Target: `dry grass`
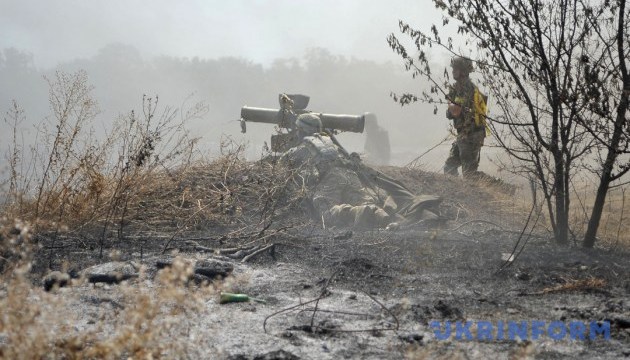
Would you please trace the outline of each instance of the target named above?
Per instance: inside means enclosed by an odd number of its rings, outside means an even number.
[[[537,293],[538,294],[544,294],[560,292],[585,290],[600,289],[606,286],[607,284],[605,280],[596,278],[590,278],[586,279],[569,279],[563,284],[558,285],[553,287],[548,287]]]
[[[381,169],[389,175],[402,180],[413,191],[420,194],[430,194],[442,196],[446,215],[459,224],[474,220],[485,220],[496,224],[506,229],[519,229],[527,217],[531,203],[522,190],[507,184],[487,179],[463,179],[432,172],[424,171],[421,167],[407,168],[384,167]]]
[[[630,201],[627,197],[627,185],[612,188],[608,192],[597,235],[598,241],[595,245],[609,247],[619,247],[630,248],[630,234],[629,209]],[[571,197],[569,225],[570,229],[570,239],[575,245],[580,246],[588,224],[596,194],[597,188],[596,179],[583,173],[579,173],[571,180]],[[494,208],[501,209],[520,223],[524,220],[532,205],[532,195],[530,189],[522,188],[513,193],[506,191],[511,189],[486,181],[478,181],[477,184],[489,192],[495,194],[495,199],[488,199],[487,204],[493,204]],[[538,193],[538,207],[542,204],[543,208],[537,208],[533,215],[536,220],[536,230],[551,237],[553,233],[546,209],[546,206]],[[540,210],[540,217],[536,216]]]
[[[245,161],[242,147],[226,138],[221,145],[221,157],[205,162],[195,149],[196,141],[185,131],[184,122],[203,114],[206,108],[199,104],[187,111],[161,108],[156,99],[143,98],[141,115],[133,112],[120,117],[104,137],[96,137],[92,129],[98,111],[84,73],[60,74],[50,83],[51,122],[41,124],[37,145],[20,146],[16,130],[24,115],[17,105],[8,113],[8,122],[14,125],[14,141],[9,153],[10,176],[0,229],[0,356],[4,358],[185,358],[196,357],[194,340],[188,340],[188,320],[202,315],[204,301],[222,288],[238,292],[248,280],[231,278],[224,283],[201,289],[187,286],[192,269],[190,262],[178,261],[170,268],[160,272],[154,283],[142,277],[132,284],[123,284],[115,301],[121,307],[98,315],[87,328],[79,332],[73,330],[78,320],[70,309],[83,303],[76,293],[62,289],[48,294],[28,279],[34,255],[44,253],[40,247],[45,244],[51,257],[68,243],[86,248],[95,246],[103,257],[105,249],[118,249],[137,237],[170,239],[167,243],[185,234],[203,233],[221,236],[222,245],[246,246],[267,242],[288,228],[305,226],[302,200],[309,196],[295,171],[282,166],[269,157],[254,163]],[[394,173],[405,177],[416,192],[446,195],[463,218],[475,219],[477,207],[490,205],[499,212],[491,219],[507,226],[527,215],[525,208],[511,196],[494,192],[493,184],[477,184],[486,190],[471,194],[467,181],[395,168]],[[576,283],[554,291],[577,289],[586,284]],[[428,352],[409,352],[409,358],[428,356]],[[79,281],[71,291],[86,286]],[[617,207],[610,204],[609,217]],[[617,225],[617,234],[622,232],[621,225]],[[604,224],[603,229],[615,228]]]
[[[41,288],[33,287],[23,274],[14,272],[4,287],[0,301],[3,314],[0,318],[0,334],[3,340],[0,349],[0,357],[9,359],[28,358],[49,358],[80,359],[103,358],[107,359],[128,358],[148,359],[164,357],[171,358],[188,358],[196,350],[191,340],[181,337],[187,326],[186,320],[202,314],[204,301],[215,292],[212,287],[194,290],[185,286],[192,269],[190,265],[182,261],[176,262],[173,267],[161,271],[154,285],[142,281],[132,284],[123,284],[117,292],[116,307],[110,310],[104,309],[79,332],[75,325],[81,323],[80,315],[90,317],[90,313],[80,309],[87,306],[79,294],[85,285],[77,284],[77,290],[64,288],[52,293],[46,293]]]
[[[194,319],[202,309],[201,305],[220,288],[189,288],[187,284],[192,271],[190,263],[178,261],[170,268],[161,271],[154,282],[142,280],[120,286],[116,303],[121,306],[98,316],[86,330],[79,332],[72,330],[79,321],[71,308],[86,305],[77,295],[85,285],[80,280],[69,290],[65,288],[49,293],[31,283],[30,275],[34,257],[49,254],[51,267],[53,255],[62,254],[67,246],[98,249],[102,258],[106,249],[124,248],[132,238],[158,236],[174,239],[180,234],[198,232],[224,234],[224,242],[266,242],[270,237],[261,235],[266,230],[273,235],[276,224],[301,216],[300,203],[305,195],[302,186],[293,183],[293,172],[270,159],[253,163],[244,160],[244,148],[225,138],[221,146],[221,156],[212,161],[204,161],[196,149],[197,139],[191,138],[183,125],[189,120],[203,115],[207,108],[199,104],[187,110],[177,110],[160,106],[156,98],[143,98],[142,111],[120,116],[105,136],[96,136],[93,130],[98,109],[84,72],[73,74],[58,73],[49,83],[52,116],[40,125],[38,137],[33,144],[23,145],[19,139],[18,126],[24,119],[24,113],[16,103],[5,119],[13,128],[14,140],[8,153],[10,178],[2,187],[7,192],[0,222],[0,358],[196,358],[193,341],[171,341],[186,334],[187,319]],[[237,291],[247,279],[229,279],[223,286]]]
[[[622,186],[611,189],[607,196],[602,215],[598,232],[598,244],[610,247],[630,247],[630,212],[630,200],[628,197],[627,186]],[[588,218],[590,215],[597,190],[595,184],[591,182],[585,181],[581,184],[573,187],[574,194],[571,211],[572,216],[571,221],[571,226],[579,241],[586,230],[588,223]]]
[[[608,192],[597,236],[597,246],[630,248],[630,201],[629,184],[613,186]],[[511,225],[522,224],[532,206],[532,195],[530,185],[525,182],[515,188],[509,185],[505,186],[488,178],[475,181],[475,187],[481,187],[488,193],[495,195],[493,199],[485,198],[483,204],[467,201],[460,201],[470,206],[492,204],[494,209],[500,209],[501,213],[496,215],[500,219],[507,215],[516,222]],[[570,185],[571,196],[569,225],[571,230],[569,235],[572,242],[576,245],[580,246],[588,224],[596,194],[598,182],[598,177],[589,170],[584,169],[578,169],[571,180]],[[465,193],[474,188],[463,184],[457,184],[458,180],[446,178],[434,183],[441,186],[432,189],[437,194],[458,192],[456,198],[469,200],[471,196]],[[553,237],[552,227],[550,223],[546,205],[538,188],[537,193],[537,205],[543,207],[536,225],[536,231]],[[468,215],[474,213],[474,209],[461,207],[463,214]],[[411,169],[423,169],[417,165]],[[627,180],[623,177],[621,181]]]
[[[29,146],[22,145],[18,140],[17,127],[23,120],[23,113],[17,105],[8,113],[6,121],[14,126],[14,141],[8,153],[9,165],[8,196],[1,209],[7,218],[21,219],[31,224],[39,238],[47,239],[49,248],[59,247],[59,239],[91,239],[97,242],[102,257],[104,249],[115,243],[124,242],[128,236],[155,235],[157,230],[174,238],[178,234],[215,227],[233,226],[241,229],[240,233],[267,226],[276,219],[289,214],[296,209],[292,204],[300,201],[300,188],[288,185],[292,178],[290,171],[273,161],[248,162],[243,159],[244,148],[225,138],[221,145],[221,156],[212,162],[204,161],[196,149],[197,139],[191,138],[183,124],[202,115],[207,109],[200,103],[185,111],[160,106],[156,98],[143,98],[141,115],[133,111],[119,118],[104,137],[95,136],[93,129],[98,107],[92,96],[86,73],[70,74],[59,73],[50,84],[50,101],[53,111],[52,120],[42,123],[36,143]]]
[[[165,175],[184,173],[195,155],[196,139],[190,138],[183,124],[190,119],[203,115],[205,109],[203,105],[196,105],[182,116],[179,110],[158,107],[157,98],[143,98],[142,115],[138,115],[133,111],[117,119],[111,129],[103,136],[97,136],[94,131],[96,117],[99,112],[97,103],[93,100],[85,72],[73,74],[57,73],[56,78],[50,81],[49,101],[53,112],[50,118],[39,125],[37,138],[31,145],[25,145],[18,141],[16,127],[22,121],[23,113],[17,105],[6,115],[14,126],[14,141],[9,152],[10,176],[8,183],[8,195],[2,209],[7,217],[18,218],[32,223],[37,232],[51,232],[57,234],[66,230],[92,226],[101,228],[103,236],[117,224],[122,228],[131,206],[137,206],[146,190]]]

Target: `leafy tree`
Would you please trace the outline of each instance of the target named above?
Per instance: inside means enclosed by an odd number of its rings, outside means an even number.
[[[458,23],[458,34],[474,49],[475,56],[466,55],[454,47],[452,38],[442,39],[435,24],[429,34],[413,29],[407,24],[400,22],[400,32],[413,40],[418,53],[413,57],[394,34],[387,37],[391,48],[401,55],[407,68],[415,76],[424,76],[432,82],[431,92],[418,96],[411,94],[395,95],[395,99],[403,104],[415,101],[442,102],[435,97],[445,93],[446,85],[433,74],[428,59],[428,49],[439,47],[451,53],[473,58],[497,109],[491,119],[496,141],[516,162],[515,172],[534,175],[542,190],[556,241],[560,244],[568,243],[569,226],[570,184],[572,177],[594,159],[601,160],[602,149],[608,152],[597,171],[601,173],[600,187],[584,244],[591,247],[603,205],[610,182],[619,178],[628,171],[627,164],[614,173],[612,169],[628,148],[627,116],[629,83],[625,61],[628,57],[628,24],[625,18],[625,0],[597,2],[585,0],[513,0],[497,2],[485,0],[433,0],[436,7],[444,11],[443,26],[454,20]]]
[[[599,183],[587,230],[583,242],[584,247],[590,247],[594,245],[606,197],[612,182],[621,178],[630,170],[630,162],[622,155],[630,153],[630,126],[628,117],[630,89],[630,75],[628,70],[630,55],[630,24],[626,0],[611,3],[607,1],[597,8],[588,7],[585,16],[592,29],[592,37],[588,48],[594,50],[584,54],[582,59],[585,63],[584,74],[586,85],[582,89],[591,100],[586,109],[584,116],[579,118],[580,124],[589,130],[602,149],[600,159]]]

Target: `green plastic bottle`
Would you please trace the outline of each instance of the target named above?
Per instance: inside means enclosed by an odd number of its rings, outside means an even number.
[[[220,295],[220,299],[219,303],[221,304],[237,302],[245,302],[254,301],[264,303],[265,301],[260,299],[252,298],[245,294],[237,294],[225,292],[221,292]]]

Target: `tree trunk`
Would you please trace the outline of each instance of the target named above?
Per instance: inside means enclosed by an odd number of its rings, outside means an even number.
[[[618,157],[619,153],[619,146],[627,119],[626,116],[630,103],[630,75],[627,68],[625,55],[626,53],[624,38],[624,29],[626,25],[624,18],[626,1],[622,0],[619,3],[619,14],[617,30],[617,53],[619,57],[619,67],[622,77],[622,85],[621,94],[614,125],[614,129],[610,144],[608,144],[608,153],[603,167],[597,194],[587,230],[583,242],[583,247],[592,248],[596,240],[596,236],[601,218],[606,196],[609,189],[610,184],[616,177],[613,173],[613,168]],[[622,176],[623,172],[617,175]]]
[[[610,166],[605,166],[604,170],[600,179],[600,184],[599,184],[593,208],[583,242],[583,247],[592,248],[596,240],[596,236],[600,222],[607,193],[609,188],[611,171],[612,167]],[[610,162],[607,159],[606,163]]]
[[[610,183],[613,179],[612,174],[614,165],[617,159],[619,145],[623,131],[623,126],[626,120],[625,116],[629,103],[628,93],[622,94],[621,100],[618,106],[613,135],[609,144],[607,156],[603,167],[595,202],[593,208],[586,233],[583,242],[583,247],[592,248],[595,242],[598,229],[601,218],[606,196],[609,189]],[[630,80],[626,79],[624,88],[630,90]]]
[[[560,245],[564,245],[568,244],[568,212],[564,205],[565,203],[564,194],[556,196],[556,221],[557,225],[556,238],[556,242]]]
[[[555,196],[556,214],[556,231],[555,236],[557,244],[564,245],[568,244],[568,211],[566,207],[566,193],[564,176],[565,178],[565,164],[561,153],[557,149],[554,155],[555,165],[555,178],[554,183],[556,192]]]

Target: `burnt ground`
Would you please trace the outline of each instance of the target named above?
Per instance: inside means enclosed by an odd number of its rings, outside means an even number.
[[[198,245],[216,249],[239,245],[220,237],[228,230],[208,228],[181,235],[171,243],[180,248],[177,255],[186,259],[221,259],[235,266],[232,275],[224,282],[217,280],[214,285],[230,291],[246,293],[267,302],[218,304],[218,294],[208,295],[201,290],[203,286],[192,285],[186,290],[204,297],[200,310],[176,319],[186,330],[170,340],[185,347],[185,357],[242,359],[433,358],[523,358],[561,359],[568,358],[608,359],[630,357],[630,255],[628,250],[600,248],[585,250],[575,246],[561,247],[555,246],[541,226],[520,236],[529,210],[519,205],[514,195],[492,186],[474,186],[460,179],[399,168],[385,168],[387,172],[421,192],[443,195],[442,211],[451,220],[440,224],[425,224],[395,231],[351,231],[343,229],[322,230],[315,225],[307,225],[268,237],[263,241],[277,245],[245,263],[184,246],[184,238],[194,236]],[[531,328],[527,339],[497,339],[496,327],[500,321],[545,321],[560,321],[568,327],[570,322],[610,321],[611,327],[608,341],[599,335],[593,340],[571,340],[568,335],[562,340],[554,340],[545,333],[538,339],[531,338]],[[112,311],[105,320],[115,322],[114,307],[102,302],[86,302],[88,298],[117,298],[119,285],[96,286],[83,284],[53,292],[51,296],[63,296],[69,300],[63,311],[76,318],[72,332],[82,332],[94,329],[94,312]],[[120,257],[146,265],[150,275],[169,235],[157,239],[130,240],[121,247]],[[457,339],[455,332],[446,340],[438,339],[430,325],[432,321],[470,322],[487,321],[493,324],[492,339],[478,339],[475,325],[471,326],[472,339]],[[88,247],[65,250],[54,255],[56,265],[64,261],[77,269],[100,261],[96,249]],[[50,251],[42,250],[34,267],[33,280],[38,282],[50,257]],[[513,262],[504,261],[519,239],[527,246]],[[149,281],[140,279],[125,285],[133,288]],[[175,357],[165,349],[164,357]]]

